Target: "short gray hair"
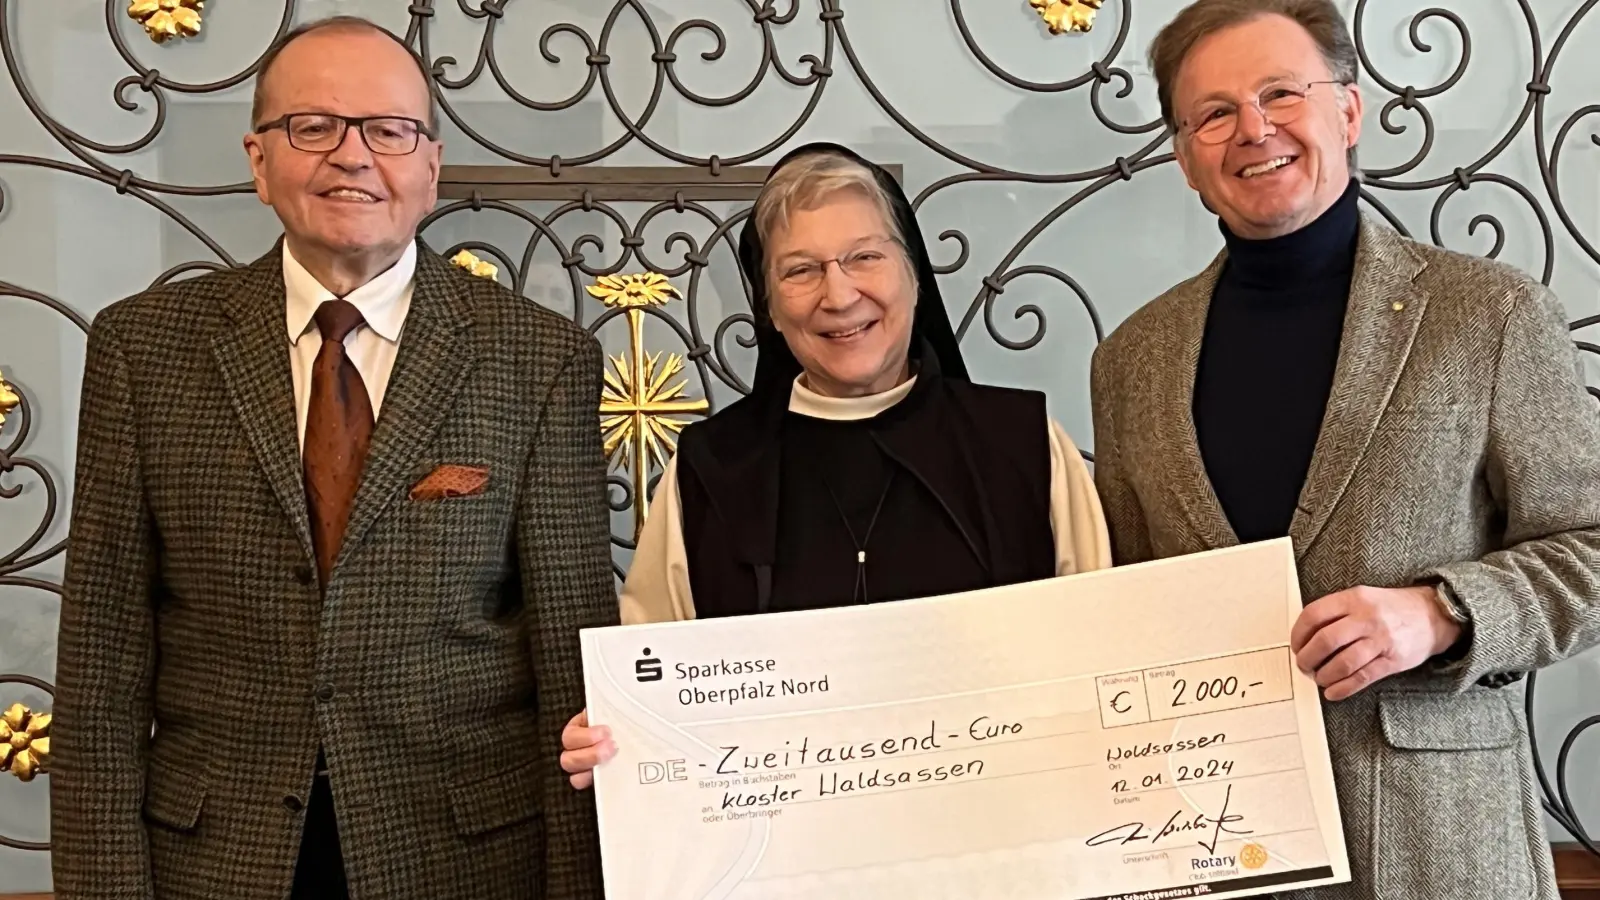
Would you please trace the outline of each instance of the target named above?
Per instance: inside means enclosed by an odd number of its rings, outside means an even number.
[[[1290,19],[1307,31],[1320,50],[1333,79],[1341,86],[1357,84],[1360,57],[1346,20],[1333,0],[1197,0],[1184,9],[1157,34],[1150,47],[1149,61],[1157,82],[1158,97],[1163,120],[1176,133],[1179,127],[1173,99],[1177,77],[1185,60],[1196,44],[1213,33],[1269,15],[1278,15]],[[1352,178],[1361,179],[1356,147],[1352,146],[1347,153]]]
[[[885,221],[890,237],[900,248],[915,293],[918,288],[915,266],[910,259],[906,236],[893,208],[893,201],[870,169],[855,159],[827,150],[800,155],[786,163],[770,176],[758,195],[753,212],[756,233],[763,247],[767,247],[775,234],[788,226],[793,211],[815,209],[840,192],[854,192],[866,197]],[[770,255],[764,262],[768,287],[773,287]]]

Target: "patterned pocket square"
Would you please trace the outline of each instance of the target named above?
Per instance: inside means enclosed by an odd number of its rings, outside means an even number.
[[[485,492],[489,479],[489,468],[450,464],[442,464],[415,484],[409,492],[410,499],[426,501],[477,495]]]

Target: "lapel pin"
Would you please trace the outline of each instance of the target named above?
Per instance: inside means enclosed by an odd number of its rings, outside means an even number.
[[[1392,309],[1397,312],[1404,310],[1405,306],[1404,302],[1397,301],[1392,304]]]

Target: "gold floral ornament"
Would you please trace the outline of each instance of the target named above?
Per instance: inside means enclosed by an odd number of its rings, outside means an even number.
[[[478,257],[466,249],[462,249],[450,260],[453,264],[464,269],[475,276],[491,279],[495,279],[498,273],[498,267]]]
[[[626,309],[630,338],[630,354],[611,357],[611,368],[607,369],[600,410],[604,449],[609,462],[632,474],[635,517],[635,539],[642,530],[648,511],[647,479],[652,467],[664,467],[676,448],[676,436],[689,423],[680,416],[703,415],[709,411],[709,401],[686,397],[687,379],[676,380],[685,368],[685,360],[677,354],[646,353],[643,347],[644,308],[664,305],[679,293],[663,274],[652,273],[603,276],[587,291],[610,307]]]
[[[129,0],[128,15],[140,23],[153,41],[161,44],[174,37],[185,38],[194,36],[200,33],[202,12],[205,0]]]
[[[0,426],[4,425],[7,417],[21,402],[21,398],[5,380],[2,373],[0,373]]]
[[[1104,0],[1029,0],[1030,4],[1043,19],[1051,34],[1074,33],[1087,33],[1092,29],[1096,14],[1103,5]]]
[[[24,782],[32,781],[36,775],[47,770],[50,754],[49,730],[52,717],[48,714],[34,713],[18,703],[10,707],[0,718],[0,772],[8,771]]]
[[[664,275],[653,272],[640,274],[601,276],[596,285],[587,288],[590,294],[600,299],[608,306],[616,308],[640,308],[653,305],[665,305],[670,299],[679,296],[677,290]]]

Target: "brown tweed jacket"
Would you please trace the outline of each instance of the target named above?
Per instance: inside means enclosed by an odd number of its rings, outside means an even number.
[[[1555,900],[1557,893],[1531,764],[1521,685],[1495,676],[1545,667],[1600,642],[1600,409],[1585,392],[1562,309],[1547,289],[1507,266],[1415,243],[1368,217],[1363,225],[1334,387],[1291,531],[1306,601],[1357,585],[1393,587],[1441,577],[1471,612],[1475,631],[1468,657],[1456,667],[1430,666],[1381,682],[1347,701],[1323,704],[1354,879],[1350,885],[1285,896],[1306,900]],[[1092,368],[1098,479],[1119,565],[1237,544],[1204,469],[1192,425],[1192,393],[1205,319],[1223,257],[1136,313],[1097,350]]]
[[[417,264],[414,298],[345,538],[325,599],[319,598],[297,445],[279,251],[246,267],[170,284],[116,303],[93,322],[84,379],[72,535],[61,616],[52,801],[55,890],[61,900],[281,900],[288,895],[318,746],[326,747],[351,893],[355,900],[454,897],[494,900],[601,897],[598,843],[591,797],[570,789],[557,761],[560,728],[583,706],[578,629],[616,621],[598,410],[602,369],[599,345],[580,329],[490,281],[471,277],[422,247]],[[408,488],[441,463],[488,467],[488,489],[477,496],[412,500]]]

